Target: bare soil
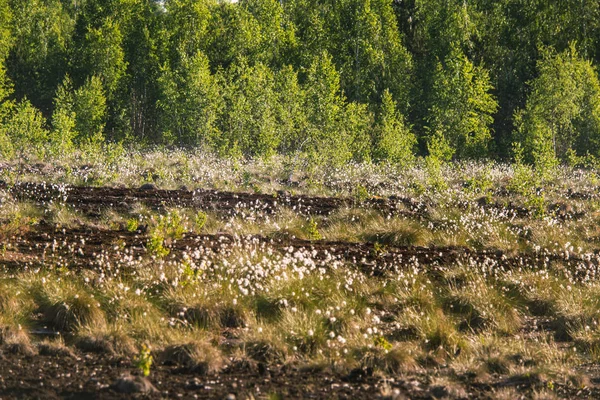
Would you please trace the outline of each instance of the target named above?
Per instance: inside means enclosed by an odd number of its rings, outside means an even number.
[[[442,398],[465,399],[493,399],[495,391],[513,387],[523,394],[531,394],[544,388],[546,383],[535,377],[510,378],[492,377],[485,384],[470,381],[468,376],[460,377],[464,384],[459,390],[452,386],[432,384],[432,373],[414,374],[385,379],[374,376],[368,371],[350,371],[346,373],[335,373],[327,369],[313,369],[294,366],[259,366],[252,368],[233,364],[217,374],[204,375],[173,365],[155,365],[149,378],[136,377],[131,361],[97,354],[74,351],[72,355],[24,355],[12,352],[4,347],[0,349],[0,399],[144,399],[181,398],[231,399],[262,398],[267,395],[277,393],[281,398],[336,399],[435,399]],[[564,398],[577,399],[600,398],[599,378],[593,378],[591,384],[584,389],[558,384],[554,392]],[[124,376],[146,381],[155,391],[145,393],[127,390],[117,384]],[[583,366],[581,372],[593,376],[599,376],[598,366]]]
[[[257,398],[270,393],[280,393],[284,398],[345,399],[390,398],[432,399],[437,398],[493,398],[494,391],[506,387],[515,387],[525,394],[544,387],[544,383],[533,379],[507,380],[499,376],[484,384],[479,384],[464,377],[465,392],[451,394],[451,388],[433,386],[429,375],[402,376],[385,382],[368,371],[333,372],[327,369],[308,369],[297,366],[259,365],[252,367],[231,365],[217,375],[204,376],[174,365],[159,364],[154,367],[149,381],[157,391],[149,393],[126,393],[114,385],[120,377],[135,371],[129,360],[76,350],[72,355],[23,354],[6,346],[0,346],[0,399],[52,399],[196,398],[245,398],[250,394]],[[331,241],[310,241],[289,237],[277,238],[261,236],[238,237],[224,234],[187,234],[181,239],[170,242],[168,260],[179,260],[186,251],[200,246],[218,253],[239,242],[249,244],[264,243],[279,252],[310,250],[317,261],[332,257],[369,274],[384,275],[391,266],[418,264],[434,273],[456,264],[475,261],[491,268],[509,269],[560,262],[576,271],[584,260],[559,254],[508,254],[496,249],[476,250],[460,247],[378,247],[373,243],[362,243]],[[244,208],[270,212],[282,206],[307,214],[327,215],[340,208],[356,205],[355,199],[296,196],[283,192],[275,195],[206,191],[143,189],[62,186],[23,183],[9,188],[13,196],[43,205],[59,201],[93,217],[108,208],[125,212],[138,202],[154,209],[175,206],[234,213]],[[116,262],[124,252],[135,257],[149,255],[146,246],[148,237],[143,226],[136,231],[99,229],[88,225],[75,228],[58,227],[42,220],[32,226],[22,227],[8,236],[1,237],[0,266],[15,271],[59,262],[68,268],[81,269],[93,267],[98,255],[111,258]],[[360,203],[365,207],[393,214],[404,214],[417,218],[427,218],[427,205],[407,198],[394,197],[385,199],[372,198]],[[568,386],[556,388],[555,392],[567,398],[600,398],[599,380],[592,379],[592,385],[582,390]],[[582,371],[589,375],[600,377],[597,365],[582,366]],[[596,271],[588,267],[583,270],[581,279],[595,278]],[[529,210],[513,207],[515,215],[529,215]],[[488,207],[501,207],[495,203],[482,205]],[[578,217],[571,213],[564,218]]]

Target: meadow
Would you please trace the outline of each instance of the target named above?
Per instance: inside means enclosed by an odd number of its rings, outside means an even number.
[[[279,156],[266,160],[231,161],[199,151],[161,150],[138,152],[132,150],[98,157],[79,153],[40,162],[7,162],[0,166],[0,393],[27,398],[132,398],[390,398],[473,398],[526,399],[588,398],[600,395],[598,361],[600,354],[600,286],[597,278],[600,255],[600,175],[593,169],[558,167],[544,175],[523,164],[461,162],[432,166],[421,160],[409,167],[387,164],[353,163],[338,168],[312,167],[301,159]]]

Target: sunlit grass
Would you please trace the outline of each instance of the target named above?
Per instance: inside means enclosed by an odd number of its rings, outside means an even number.
[[[526,199],[504,192],[513,172],[509,166],[497,165],[489,170],[491,186],[482,193],[465,184],[469,176],[481,173],[481,164],[447,166],[442,172],[448,188],[442,191],[426,187],[427,177],[419,167],[402,171],[389,166],[357,165],[304,178],[311,184],[293,186],[267,176],[285,176],[282,165],[251,160],[237,165],[205,154],[174,153],[131,154],[109,166],[97,163],[68,177],[60,168],[43,177],[61,182],[89,184],[94,179],[137,188],[154,173],[158,187],[172,189],[180,187],[258,192],[274,196],[325,195],[345,199],[329,213],[315,214],[283,204],[269,208],[257,203],[224,210],[169,206],[153,209],[138,202],[90,216],[64,203],[40,204],[15,198],[5,189],[0,194],[0,307],[0,345],[20,354],[61,354],[69,357],[88,352],[132,360],[145,344],[159,364],[175,365],[202,375],[219,373],[230,366],[254,371],[264,364],[349,375],[360,373],[384,378],[432,373],[431,385],[459,397],[468,389],[466,381],[490,386],[495,397],[513,398],[514,393],[497,382],[525,382],[533,388],[530,397],[550,397],[552,383],[582,387],[590,382],[577,376],[577,365],[600,360],[600,291],[597,284],[599,239],[597,200],[577,200],[572,209],[583,213],[576,218],[563,218],[549,211],[543,215],[517,215],[513,210],[525,207]],[[562,169],[559,179],[572,179],[572,186],[551,185],[545,194],[548,207],[563,200],[566,189],[585,191],[585,177]],[[68,237],[70,229],[88,230],[95,254],[83,254],[81,237]],[[23,239],[44,229],[49,238],[41,249]],[[94,232],[111,232],[112,243],[94,243]],[[371,199],[395,204],[389,209],[374,207]],[[52,241],[53,228],[67,235],[64,241]],[[161,254],[150,244],[153,239],[166,250]],[[184,162],[189,168],[185,176],[176,171]],[[356,199],[359,185],[365,198]],[[46,338],[49,333],[61,339]]]

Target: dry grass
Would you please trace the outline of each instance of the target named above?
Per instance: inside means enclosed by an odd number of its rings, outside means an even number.
[[[224,366],[226,361],[223,355],[219,349],[206,340],[192,340],[194,341],[172,344],[167,346],[160,352],[159,357],[160,361],[164,363],[169,363],[182,366],[200,375],[212,374],[221,370]]]
[[[97,328],[106,326],[106,317],[99,302],[90,291],[67,279],[63,281],[58,281],[50,280],[43,283],[36,284],[32,289],[34,291],[33,296],[39,308],[39,312],[43,315],[43,320],[54,329],[61,331],[74,332],[83,327],[92,327]]]
[[[103,328],[85,328],[80,330],[75,340],[75,345],[80,351],[102,354],[114,357],[121,357],[132,358],[137,352],[135,342],[120,326],[112,326]]]
[[[70,346],[66,345],[62,338],[55,340],[44,340],[37,345],[38,349],[40,355],[55,357],[71,358],[75,358],[76,356],[74,352]]]

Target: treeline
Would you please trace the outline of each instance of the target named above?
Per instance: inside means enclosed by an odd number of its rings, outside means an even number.
[[[417,155],[431,155],[443,160],[487,157],[501,159],[514,158],[543,166],[600,156],[600,86],[597,66],[600,61],[600,3],[596,0],[241,0],[236,3],[220,0],[0,0],[0,154],[8,158],[26,149],[44,153],[65,153],[77,146],[96,146],[107,141],[186,146],[201,146],[231,156],[268,156],[275,153],[303,153],[318,162],[342,163],[352,159],[408,163]]]

